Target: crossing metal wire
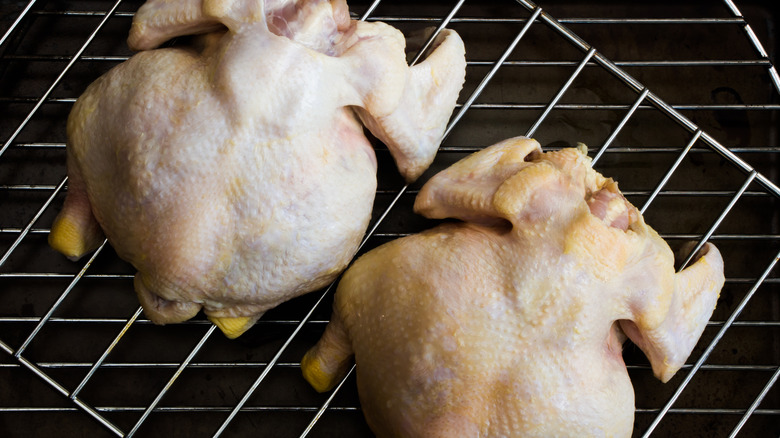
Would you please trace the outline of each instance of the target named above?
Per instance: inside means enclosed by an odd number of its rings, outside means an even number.
[[[410,208],[421,182],[466,154],[512,135],[534,135],[547,150],[585,141],[599,171],[618,180],[623,191],[675,250],[687,241],[716,243],[725,257],[727,281],[711,321],[685,367],[666,385],[656,380],[640,351],[628,343],[623,354],[636,392],[635,436],[778,436],[780,432],[780,282],[775,268],[780,250],[777,122],[780,80],[772,63],[777,42],[772,2],[745,2],[738,7],[730,0],[656,2],[491,0],[425,1],[350,2],[354,17],[387,21],[406,32],[430,26],[455,28],[463,37],[467,50],[467,81],[434,165],[415,185],[404,185],[384,147],[376,142],[379,185],[373,221],[360,252],[434,224],[413,214]],[[299,359],[321,334],[330,312],[331,287],[300,297],[266,314],[254,328],[234,342],[226,339],[201,315],[186,323],[160,327],[145,319],[132,291],[132,269],[106,244],[80,262],[70,262],[47,248],[46,235],[68,187],[64,164],[65,120],[72,104],[90,81],[132,55],[124,44],[130,20],[141,1],[31,1],[0,4],[0,272],[0,436],[372,436],[362,417],[352,372],[331,394],[317,394],[300,378]]]

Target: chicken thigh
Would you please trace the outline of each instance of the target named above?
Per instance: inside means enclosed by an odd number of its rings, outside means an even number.
[[[179,1],[149,0],[136,13],[127,43],[140,52],[96,80],[76,102],[68,120],[68,192],[63,209],[55,220],[49,239],[51,246],[75,260],[98,246],[105,236],[121,258],[137,268],[134,285],[146,315],[157,324],[179,322],[195,316],[201,309],[229,338],[242,334],[269,308],[330,283],[352,258],[370,218],[376,186],[377,159],[364,131],[364,125],[388,147],[402,175],[411,182],[426,169],[434,157],[465,76],[464,46],[455,31],[443,30],[437,36],[428,56],[416,66],[407,66],[404,35],[386,24],[351,21],[345,0],[197,0]],[[170,38],[195,34],[174,47],[154,49]]]
[[[675,274],[673,252],[618,190],[616,183],[593,170],[586,154],[576,147],[543,154],[536,140],[516,137],[479,151],[431,178],[420,191],[415,204],[416,211],[430,218],[457,218],[463,220],[389,242],[360,257],[341,279],[336,293],[332,318],[319,342],[302,359],[303,375],[319,391],[327,391],[345,375],[354,354],[360,403],[369,426],[381,437],[631,436],[634,412],[634,393],[621,353],[626,335],[647,354],[656,377],[666,382],[684,363],[701,334],[715,306],[724,279],[722,258],[714,245],[706,244],[691,265]]]

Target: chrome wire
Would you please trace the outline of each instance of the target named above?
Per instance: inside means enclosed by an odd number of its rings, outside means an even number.
[[[20,230],[19,235],[0,259],[0,267],[3,266],[14,251],[31,230],[33,226],[47,209],[66,184],[68,178],[66,176],[57,186],[47,200],[42,206],[31,220],[27,224],[24,229]]]
[[[650,96],[653,105],[666,113],[693,133],[693,138],[678,156],[675,162],[652,193],[642,210],[643,212],[655,198],[695,143],[702,137],[702,131],[675,109],[668,105],[607,59],[597,54],[597,50],[542,11],[538,6],[528,1],[516,0],[536,13],[529,23],[535,21],[539,14],[549,24],[587,52],[586,56],[555,97],[546,107],[542,114],[527,132],[526,136],[532,136],[558,102],[582,69],[594,55],[603,67],[611,66],[612,71],[627,84],[640,93],[638,97],[620,123],[600,149],[593,160],[594,165],[606,150],[643,101]],[[780,189],[750,166],[710,137],[706,136],[707,143],[717,151],[748,173],[748,177],[729,203],[688,256],[679,269],[684,268],[701,248],[713,235],[715,231],[737,202],[742,197],[753,180],[757,178],[768,189],[780,198]],[[314,417],[300,437],[306,436],[320,418],[346,380],[355,370],[354,364]],[[671,400],[661,411],[645,436],[649,435],[661,419],[669,410],[675,400]],[[688,380],[693,377],[702,364],[698,362],[687,376]],[[504,56],[494,66],[493,72],[503,65],[508,52],[504,52]],[[721,331],[725,332],[733,323],[733,317],[722,326]],[[483,88],[490,79],[485,78],[478,88]],[[456,122],[465,111],[461,111],[455,117]],[[677,388],[680,393],[684,387],[684,384]],[[512,46],[516,45],[520,37],[519,35]],[[704,354],[700,362],[707,360]],[[472,98],[467,103],[474,103]],[[762,278],[757,285],[763,282]]]
[[[596,55],[596,49],[591,47],[586,54],[585,58],[580,63],[572,75],[567,80],[552,100],[550,101],[541,115],[537,120],[529,129],[525,135],[532,138],[536,131],[557,104],[579,75],[592,57]],[[541,11],[538,8],[537,11]]]
[[[743,29],[758,54],[765,60],[769,61],[768,71],[776,91],[780,94],[780,77],[775,67],[769,59],[769,57],[762,44],[749,24],[745,21],[744,17],[738,8],[733,2],[732,0],[723,0],[729,9],[740,21],[743,26]]]
[[[189,354],[179,366],[176,371],[171,377],[149,406],[144,411],[133,427],[125,436],[128,437],[134,436],[135,434],[151,413],[156,407],[194,357],[199,352],[206,342],[216,329],[216,325],[211,325],[209,328]]]
[[[442,142],[447,138],[466,112],[480,95],[502,65],[504,60],[514,51],[517,45],[541,13],[541,8],[537,8],[533,13],[513,40],[494,64],[492,69],[486,74],[472,93],[461,107],[459,111],[454,114],[449,123],[443,135]],[[354,364],[347,373],[332,391],[305,429],[301,433],[300,437],[304,437],[309,434],[324,413],[329,407],[335,396],[354,371],[355,367]],[[387,215],[402,193],[406,191],[408,187],[408,183],[402,189],[382,215],[380,221]],[[368,238],[372,237],[379,223],[377,223],[367,235],[361,245],[365,244]],[[448,16],[453,17],[454,12]]]
[[[739,432],[750,417],[752,415],[758,410],[758,407],[770,390],[777,382],[780,378],[780,367],[777,367],[765,386],[762,389],[751,405],[746,411],[728,437],[731,438],[736,437]]]
[[[692,133],[700,129],[693,122],[652,92],[647,92],[647,99],[656,107]],[[646,87],[611,61],[597,52],[593,58],[604,68],[638,92],[642,92]],[[705,132],[701,136],[710,147],[746,173],[751,173],[754,169],[746,162]],[[557,20],[545,12],[541,14],[541,19],[577,47],[584,51],[588,51],[592,48],[581,38]],[[762,185],[776,196],[780,197],[780,187],[763,175],[759,173],[756,178]],[[525,0],[514,0],[530,10],[536,8],[535,3]]]
[[[640,105],[645,99],[649,93],[649,89],[645,88],[628,111],[616,128],[615,128],[610,136],[604,143],[592,160],[592,164],[595,165],[607,149],[612,143],[635,112]]]
[[[61,385],[42,371],[32,362],[28,360],[22,355],[26,349],[86,272],[108,242],[104,241],[89,259],[45,315],[39,320],[37,325],[18,349],[14,350],[1,341],[3,348],[20,363],[61,393],[69,398],[77,407],[86,412],[114,433],[121,437],[122,433],[119,428],[77,397],[78,391],[70,393]],[[103,13],[103,18],[84,43],[49,87],[38,100],[34,108],[30,111],[11,136],[0,149],[0,157],[5,152],[38,110],[46,101],[49,95],[79,58],[86,48],[95,38],[106,23],[119,6],[122,0],[117,0],[108,11]],[[28,234],[33,226],[52,202],[56,195],[60,192],[67,181],[66,176],[57,186],[47,200],[24,229],[20,231],[19,235],[11,246],[0,259],[0,267],[4,264],[21,242]],[[31,1],[3,38],[3,42],[28,12],[33,3]]]
[[[353,363],[344,377],[334,388],[318,411],[316,413],[310,422],[301,434],[299,438],[304,438],[309,434],[325,412],[330,406],[334,399],[345,383],[352,375],[355,371],[357,365]]]
[[[108,243],[104,240],[98,249],[94,252],[78,274],[74,278],[65,290],[51,307],[45,315],[41,318],[36,326],[20,347],[14,352],[14,357],[19,358],[44,326],[49,320],[53,314],[73,289],[84,274],[89,268],[106,245]]]
[[[643,435],[643,438],[649,437],[666,414],[670,412],[671,407],[677,400],[697,372],[708,358],[714,349],[734,322],[763,283],[780,259],[780,252],[775,256],[727,320],[701,355],[669,400],[661,409]]]
[[[292,333],[286,340],[282,346],[264,368],[262,372],[245,393],[241,399],[231,410],[229,415],[220,426],[218,430],[214,433],[213,437],[217,437],[222,435],[238,413],[241,411],[248,400],[254,393],[267,376],[271,370],[278,362],[281,356],[286,350],[302,328],[320,304],[327,296],[335,283],[330,284],[315,303],[297,325]]]
[[[66,74],[77,61],[84,51],[95,38],[99,32],[112,16],[123,0],[117,0],[111,8],[105,15],[94,31],[90,34],[85,42],[77,52],[72,57],[69,62],[50,86],[39,99],[33,108],[3,145],[0,149],[0,155],[1,157],[23,129],[24,129],[35,114],[46,101],[50,95]]]
[[[22,10],[6,32],[0,38],[0,48],[4,44],[9,37],[16,29],[23,20],[31,10],[33,5],[35,4],[36,0],[30,0],[23,10]]]
[[[757,172],[753,171],[748,176],[743,184],[728,204],[726,208],[724,208],[719,216],[693,249],[686,258],[680,267],[680,270],[684,269],[691,262],[693,258],[708,241],[728,214],[740,199],[747,188],[757,176]]]
[[[316,302],[302,319],[295,329],[252,385],[232,411],[228,417],[221,425],[214,435],[215,438],[222,435],[230,423],[263,381],[281,356],[323,300],[329,295],[331,290],[339,279],[337,279],[327,287]],[[408,190],[409,185],[405,184],[400,190],[388,206],[369,230],[359,245],[358,252],[363,247],[374,234],[379,225],[382,223],[404,193]],[[421,52],[430,45],[440,31],[447,25],[446,18],[445,20],[429,38],[429,39],[420,51]],[[448,18],[453,17],[464,1],[459,1],[455,6],[448,16]],[[456,121],[451,121],[449,125],[443,134],[442,141],[449,135],[452,127]],[[368,13],[362,16],[363,20],[367,19]],[[327,402],[324,407],[320,409],[321,413],[327,406]],[[419,60],[420,56],[416,56],[414,60]],[[372,6],[376,6],[376,2]]]
[[[45,373],[34,363],[22,356],[17,356],[12,348],[0,339],[0,348],[10,355],[15,356],[18,362],[49,385],[58,392],[67,397],[69,396],[68,390],[58,382]],[[95,419],[102,424],[112,432],[118,436],[123,436],[123,432],[118,427],[108,420],[92,407],[75,396],[72,400],[80,409],[86,412]]]
[[[541,8],[536,8],[529,19],[525,21],[524,25],[507,48],[503,51],[501,56],[493,64],[492,68],[481,81],[472,93],[461,106],[452,119],[444,134],[444,138],[448,137],[451,131],[454,127],[461,119],[469,109],[473,107],[476,99],[480,96],[484,89],[494,76],[498,69],[503,66],[505,61],[514,51],[517,45],[526,34],[531,26],[542,12]]]
[[[697,130],[692,138],[685,148],[679,153],[676,160],[653,191],[648,198],[643,206],[640,210],[640,213],[644,214],[648,207],[655,199],[684,159],[690,151],[695,143],[699,140],[702,132],[701,130]]]
[[[124,326],[109,346],[105,350],[100,357],[90,368],[90,369],[76,388],[69,397],[72,399],[76,398],[77,396],[94,374],[100,366],[102,366],[108,356],[113,350],[125,334],[130,327],[138,318],[142,313],[142,307],[139,307],[134,314],[134,315],[129,318]]]
[[[515,23],[523,25],[521,31],[497,61],[469,61],[468,66],[491,66],[491,70],[465,102],[459,107],[442,137],[447,138],[467,111],[478,109],[501,109],[544,110],[526,134],[533,135],[553,109],[628,111],[596,154],[594,164],[610,148],[610,152],[631,150],[610,147],[624,125],[638,111],[661,111],[693,135],[685,148],[668,150],[678,153],[675,162],[652,191],[625,194],[648,197],[642,212],[659,196],[728,196],[732,199],[704,236],[679,234],[663,236],[672,239],[699,240],[698,249],[707,241],[722,239],[745,240],[777,240],[779,236],[770,234],[738,235],[716,233],[717,228],[739,199],[751,196],[780,196],[778,187],[735,154],[736,148],[728,149],[679,112],[685,110],[736,110],[755,111],[780,110],[779,104],[710,105],[669,105],[624,71],[621,67],[676,66],[767,66],[776,89],[780,91],[776,71],[755,35],[731,0],[723,0],[731,9],[736,18],[718,19],[555,19],[532,2],[516,0],[531,13],[530,18],[488,18],[454,17],[465,0],[460,0],[445,19],[372,16],[370,20],[395,21],[401,20],[438,23],[437,32],[449,23]],[[305,324],[325,324],[327,321],[312,321],[311,316],[331,290],[335,282],[328,287],[301,320],[272,321],[295,326],[292,333],[270,362],[226,363],[198,362],[194,359],[216,329],[207,321],[192,321],[185,324],[202,327],[208,325],[207,331],[182,362],[124,363],[106,361],[132,324],[152,324],[141,317],[142,309],[138,308],[130,318],[60,318],[52,316],[77,283],[84,278],[130,279],[133,275],[115,274],[88,274],[88,269],[104,248],[105,241],[76,275],[53,273],[0,273],[0,278],[72,278],[71,282],[43,317],[2,317],[0,322],[29,322],[37,325],[17,350],[0,340],[0,349],[16,359],[16,363],[0,364],[0,368],[21,367],[29,370],[73,402],[75,406],[62,408],[2,407],[0,412],[58,412],[85,411],[117,436],[132,436],[138,432],[152,412],[228,412],[228,416],[214,436],[222,434],[238,412],[291,411],[314,412],[313,417],[301,436],[306,436],[326,411],[357,411],[358,407],[332,407],[331,402],[349,376],[354,373],[354,366],[319,408],[306,406],[245,406],[248,400],[274,367],[298,367],[298,363],[280,361],[281,356]],[[704,363],[725,332],[733,327],[778,327],[776,321],[735,321],[748,301],[762,285],[780,283],[768,275],[778,261],[779,253],[759,278],[729,278],[726,282],[736,284],[751,283],[753,287],[727,321],[710,321],[708,327],[720,327],[718,334],[695,364],[683,366],[689,373],[672,398],[662,409],[637,409],[638,413],[656,413],[655,421],[644,435],[649,436],[664,416],[669,413],[744,414],[731,436],[735,436],[752,414],[779,415],[778,409],[758,409],[760,402],[778,378],[778,367],[762,365],[709,365]],[[607,24],[611,23],[646,25],[659,24],[708,24],[743,25],[762,60],[625,61],[612,62],[563,25],[568,24]],[[158,406],[185,368],[209,368],[213,367],[262,367],[263,371],[238,404],[232,407]],[[706,409],[672,408],[674,403],[699,369],[773,372],[766,385],[748,409]],[[49,362],[31,362],[23,354],[45,324],[72,324],[76,323],[122,325],[117,334],[95,363]],[[149,406],[90,406],[78,397],[99,368],[170,368],[176,370]],[[554,98],[547,105],[520,103],[488,104],[475,102],[500,67],[538,66],[577,68]],[[129,16],[133,14],[116,12],[119,1],[107,12],[31,12],[32,0],[0,41],[1,46],[27,14],[72,16],[103,15],[103,19],[74,56],[8,56],[3,59],[44,62],[68,62],[61,73],[41,97],[4,99],[11,103],[36,103],[34,108],[0,149],[0,157],[9,147],[62,148],[64,144],[13,144],[19,134],[43,104],[72,104],[76,99],[48,97],[76,61],[122,62],[127,57],[83,56],[83,52],[111,16]],[[707,151],[715,151],[748,175],[738,193],[724,191],[663,191],[664,187],[686,156],[695,150],[694,144],[704,145]],[[633,105],[591,105],[559,104],[560,99],[583,68],[603,67],[639,94]],[[583,61],[513,61],[507,59],[532,24],[544,22],[585,53]],[[20,234],[0,260],[0,266],[4,265],[23,239],[30,234],[46,234],[48,229],[32,228],[66,183],[66,179],[56,185],[34,185],[2,186],[1,190],[44,190],[53,192],[27,226],[0,229],[0,233]],[[43,370],[56,368],[88,369],[87,374],[71,393]],[[396,233],[378,233],[377,229],[402,196],[415,193],[405,185],[395,195],[390,204],[370,229],[361,243],[361,248],[371,238],[395,238],[403,235]],[[107,412],[140,412],[141,416],[127,434],[102,415]],[[368,19],[382,0],[375,0],[361,18]],[[753,181],[758,182],[766,191],[746,191]],[[416,60],[424,53],[432,38],[418,54]]]

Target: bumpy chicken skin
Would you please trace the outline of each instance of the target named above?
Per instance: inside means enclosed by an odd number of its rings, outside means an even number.
[[[303,376],[319,391],[327,390],[344,375],[354,354],[361,405],[369,426],[381,437],[631,436],[634,411],[634,393],[621,353],[626,334],[648,355],[656,376],[665,382],[683,365],[710,317],[724,281],[722,260],[716,247],[707,243],[693,264],[675,274],[672,251],[617,189],[617,184],[592,170],[589,158],[576,147],[542,154],[537,141],[516,137],[485,149],[462,160],[429,180],[416,199],[415,209],[427,217],[462,219],[382,245],[358,259],[346,272],[335,295],[333,315],[320,341],[302,359]]]
[[[465,76],[464,46],[455,32],[446,29],[439,34],[427,59],[411,68],[406,64],[404,35],[386,24],[351,21],[344,0],[281,1],[218,0],[150,1],[142,6],[134,18],[128,43],[141,52],[96,80],[77,101],[68,120],[68,193],[63,210],[53,224],[49,244],[74,260],[96,247],[105,235],[120,257],[136,266],[135,288],[147,316],[156,323],[179,322],[193,317],[200,309],[231,338],[242,334],[270,307],[331,282],[351,259],[368,224],[376,186],[376,156],[362,129],[366,126],[387,145],[403,176],[411,182],[431,163]],[[192,44],[151,50],[173,37],[194,34]]]

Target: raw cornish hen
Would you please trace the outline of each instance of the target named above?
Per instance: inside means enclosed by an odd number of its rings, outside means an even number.
[[[542,153],[536,140],[516,138],[491,146],[459,162],[428,181],[416,199],[415,210],[431,218],[458,218],[466,222],[450,223],[385,244],[358,259],[341,280],[335,298],[333,315],[319,343],[302,358],[303,376],[319,391],[327,390],[344,375],[354,353],[361,406],[370,427],[381,437],[631,436],[635,397],[620,350],[626,335],[646,353],[656,376],[666,382],[684,363],[706,325],[724,281],[722,260],[717,248],[707,243],[693,264],[675,274],[672,251],[619,192],[616,183],[592,170],[588,156],[574,148]]]
[[[77,101],[68,120],[68,193],[63,210],[53,224],[50,245],[74,259],[95,248],[105,235],[120,257],[136,266],[135,289],[147,316],[156,323],[179,322],[193,317],[201,309],[229,338],[242,334],[270,307],[331,282],[351,259],[369,221],[376,185],[376,156],[362,129],[365,124],[389,149],[402,175],[411,182],[431,163],[465,76],[464,46],[455,32],[444,29],[437,37],[426,60],[410,68],[406,63],[404,35],[386,24],[351,21],[344,0],[281,1],[218,0],[150,1],[142,6],[134,18],[129,39],[131,48],[143,50],[93,83]],[[203,33],[187,45],[151,50],[172,37]]]

